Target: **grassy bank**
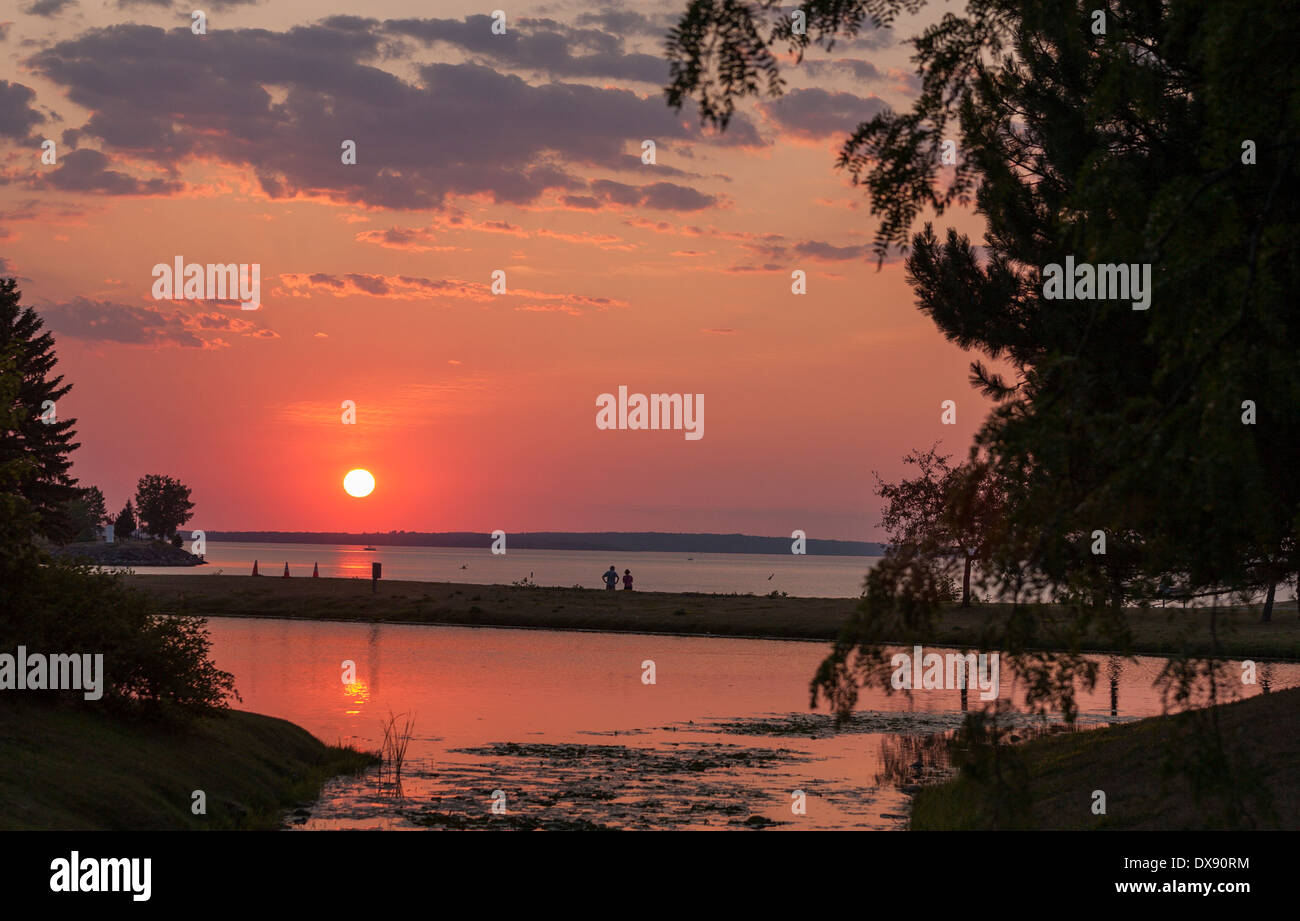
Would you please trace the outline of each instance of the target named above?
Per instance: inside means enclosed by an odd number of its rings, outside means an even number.
[[[910,827],[916,830],[958,830],[1004,828],[1059,830],[1113,829],[1174,830],[1223,827],[1224,802],[1220,796],[1195,796],[1187,776],[1178,769],[1196,760],[1186,745],[1189,714],[1152,718],[1113,727],[1048,736],[1017,746],[1027,773],[1016,786],[1023,799],[995,819],[992,788],[965,775],[921,791],[915,796]],[[1232,758],[1241,759],[1230,785],[1246,801],[1260,828],[1300,830],[1300,689],[1289,689],[1218,707],[1218,718]],[[1106,792],[1106,815],[1094,815],[1091,810],[1094,790]]]
[[[168,610],[206,616],[263,616],[333,620],[385,621],[515,627],[717,635],[817,640],[833,640],[855,608],[858,600],[618,591],[422,582],[380,582],[375,594],[366,580],[199,575],[144,575],[128,577],[128,583],[157,596]],[[1218,628],[1221,650],[1230,657],[1300,658],[1300,623],[1294,601],[1276,607],[1272,624],[1260,624],[1257,609],[1221,613]],[[1152,654],[1210,651],[1209,617],[1203,611],[1173,607],[1129,610],[1134,637],[1133,652]],[[974,645],[986,619],[999,606],[978,605],[966,610],[955,607],[945,612],[934,635],[926,640],[931,645]],[[1095,636],[1085,638],[1084,649],[1101,652],[1119,651],[1108,641]],[[1060,611],[1044,605],[1044,618],[1050,618]],[[1050,633],[1044,648],[1065,648],[1051,641]]]
[[[0,829],[92,830],[263,829],[279,827],[283,808],[316,798],[324,781],[340,773],[355,772],[371,763],[371,755],[325,745],[301,728],[280,719],[239,711],[178,725],[144,722],[100,711],[61,708],[38,702],[10,700],[0,710]],[[191,814],[192,794],[196,789],[206,792],[207,815]]]

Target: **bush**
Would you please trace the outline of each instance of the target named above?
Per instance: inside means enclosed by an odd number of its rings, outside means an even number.
[[[216,668],[209,658],[210,643],[204,619],[159,614],[150,596],[125,586],[120,575],[98,571],[84,564],[61,559],[28,570],[20,583],[0,599],[0,651],[12,653],[22,644],[31,653],[103,654],[103,701],[145,709],[175,706],[186,710],[203,711],[226,708],[232,698],[238,700],[233,675]],[[67,698],[82,700],[82,691],[67,692]],[[31,693],[49,695],[54,692],[40,691]]]

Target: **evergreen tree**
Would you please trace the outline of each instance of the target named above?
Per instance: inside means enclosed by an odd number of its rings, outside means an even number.
[[[131,500],[129,498],[124,507],[114,521],[115,538],[128,539],[137,528],[136,518]]]
[[[74,540],[81,541],[97,540],[100,535],[100,530],[107,521],[104,496],[97,487],[91,486],[77,491],[76,496],[65,505],[65,513],[70,525],[69,530]]]
[[[855,129],[838,161],[868,191],[878,223],[876,254],[906,250],[908,275],[919,305],[945,336],[1006,369],[973,362],[971,382],[998,402],[977,442],[1017,496],[998,537],[996,570],[1016,569],[1023,581],[1011,588],[1021,597],[1057,592],[1122,599],[1131,586],[1169,575],[1187,592],[1261,589],[1300,569],[1300,463],[1300,376],[1293,372],[1300,317],[1293,300],[1300,278],[1300,156],[1300,72],[1294,66],[1297,9],[1280,3],[1113,2],[1096,14],[1088,2],[973,0],[912,39],[922,91],[909,112],[885,111]],[[695,99],[703,119],[724,127],[740,97],[781,90],[780,46],[802,51],[920,8],[920,0],[808,0],[806,34],[795,34],[789,14],[776,3],[694,0],[669,38],[670,104]],[[1048,265],[1086,264],[1151,267],[1151,291],[1103,299],[1054,300],[1043,291]],[[987,227],[979,247],[957,230],[912,229],[920,215],[971,203]],[[1106,561],[1089,549],[1098,530],[1107,537]]]
[[[10,470],[5,490],[20,496],[34,517],[37,532],[59,539],[67,539],[70,527],[66,504],[76,497],[75,480],[69,474],[71,452],[80,445],[73,442],[75,420],[60,416],[57,403],[72,387],[52,372],[57,360],[52,336],[43,330],[43,321],[32,308],[23,306],[15,278],[0,278],[0,355],[8,356],[8,364],[3,373],[10,379],[6,388],[9,410],[0,421],[0,467]]]

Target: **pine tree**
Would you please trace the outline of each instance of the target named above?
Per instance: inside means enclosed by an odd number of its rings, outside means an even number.
[[[115,536],[119,539],[129,539],[137,527],[136,517],[131,500],[129,498],[125,505],[114,521]]]
[[[2,372],[13,377],[9,390],[13,394],[12,411],[6,414],[0,427],[0,466],[13,471],[4,489],[19,495],[35,518],[37,532],[56,538],[66,538],[69,525],[65,504],[76,497],[75,479],[69,475],[71,452],[80,446],[73,442],[75,420],[58,415],[58,401],[69,393],[72,385],[63,383],[63,376],[52,373],[57,361],[52,334],[45,331],[43,321],[32,308],[23,306],[15,278],[0,278],[0,354],[10,356],[11,365]]]
[[[1294,293],[1300,285],[1300,72],[1292,65],[1297,13],[1285,4],[1115,1],[1098,14],[1079,3],[971,0],[912,39],[922,91],[909,111],[884,111],[857,127],[841,149],[839,165],[870,193],[877,257],[902,249],[919,307],[948,339],[1003,367],[974,362],[971,382],[998,402],[977,439],[1017,495],[996,549],[1000,560],[1047,590],[1060,584],[1089,596],[1123,597],[1126,582],[1174,574],[1180,586],[1205,590],[1263,588],[1300,569],[1300,376],[1293,371],[1300,324]],[[782,58],[916,11],[924,0],[806,0],[806,33],[795,34],[785,9],[769,3],[692,2],[669,37],[670,105],[694,99],[702,119],[724,128],[738,98],[780,91]],[[1135,311],[1135,296],[1054,300],[1042,286],[1047,265],[1074,264],[1150,266],[1149,304]],[[915,221],[971,204],[986,226],[982,241]],[[1106,564],[1096,563],[1087,541],[1098,530],[1109,536]]]

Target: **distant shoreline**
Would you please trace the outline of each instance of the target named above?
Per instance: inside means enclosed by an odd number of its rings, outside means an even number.
[[[647,532],[521,532],[506,534],[507,547],[512,550],[565,550],[611,552],[659,552],[790,555],[794,540],[788,537],[768,537],[737,534]],[[492,545],[493,535],[486,532],[306,532],[284,531],[229,531],[209,530],[205,532],[206,540],[217,542],[325,544],[451,548],[486,548]],[[877,542],[809,538],[805,541],[808,556],[881,556],[885,545]]]

